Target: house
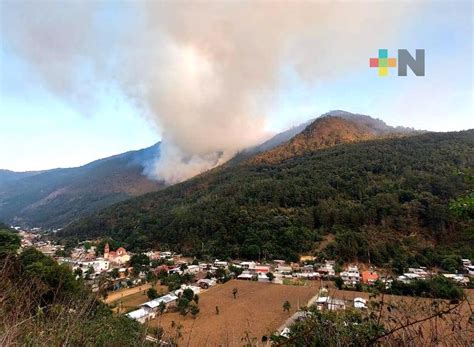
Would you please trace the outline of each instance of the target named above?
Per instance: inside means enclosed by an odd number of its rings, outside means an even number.
[[[195,274],[199,272],[200,270],[198,265],[188,265],[186,269],[185,268],[184,273]]]
[[[156,313],[150,311],[145,308],[141,308],[131,312],[127,313],[126,316],[139,322],[143,324],[148,320],[155,318],[156,314]]]
[[[474,276],[474,267],[472,264],[471,266],[467,266],[467,269],[469,276]]]
[[[360,274],[357,266],[349,266],[346,271],[341,272],[340,275],[341,278],[346,285],[356,285],[360,280]]]
[[[228,266],[228,262],[226,261],[221,261],[217,260],[214,262],[214,266],[218,268],[227,268]]]
[[[130,255],[127,252],[124,247],[120,247],[115,251],[110,251],[109,245],[107,242],[104,248],[104,259],[108,260],[112,263],[119,264],[119,265],[127,263],[130,259]]]
[[[378,274],[374,271],[370,270],[365,270],[367,271],[363,271],[361,275],[362,279],[362,283],[369,285],[373,285],[379,278]]]
[[[283,274],[290,274],[294,271],[293,270],[290,266],[285,266],[284,264],[280,264],[276,267],[275,271],[278,273]]]
[[[327,277],[334,277],[335,275],[335,268],[334,270],[335,262],[333,261],[326,261],[322,266],[318,267],[317,272],[321,274],[320,275]]]
[[[141,306],[141,308],[154,313],[158,312],[159,308],[162,303],[164,303],[166,309],[170,309],[169,308],[174,306],[176,301],[178,298],[178,296],[172,293],[160,297],[144,303]]]
[[[425,267],[420,267],[418,268],[408,268],[408,272],[403,274],[406,275],[409,277],[411,276],[414,278],[419,278],[424,279],[428,277],[430,275]],[[412,275],[417,275],[415,276]]]
[[[467,286],[469,283],[470,282],[468,277],[464,277],[463,275],[459,274],[443,274],[443,276],[450,279],[454,281],[460,285]]]
[[[242,269],[247,270],[254,270],[256,266],[256,263],[253,261],[245,261],[238,264],[240,265]]]
[[[270,272],[270,266],[264,265],[256,265],[254,270],[255,270],[256,273],[261,274],[265,274],[269,272]]]
[[[470,259],[461,259],[462,264],[465,269],[466,269],[470,266],[472,266],[472,263]]]
[[[254,276],[254,274],[252,274],[248,271],[247,271],[242,272],[238,277],[237,275],[237,279],[246,280],[252,280]]]
[[[332,310],[330,311],[339,310],[343,310],[346,308],[344,300],[323,296],[325,297],[318,297],[315,303],[317,307],[318,310]]]
[[[357,297],[353,299],[354,308],[359,309],[367,309],[367,300],[364,299],[360,297]]]
[[[208,279],[204,278],[197,281],[197,285],[201,288],[203,289],[207,289],[217,284],[215,279]]]
[[[160,258],[163,259],[167,259],[172,257],[172,252],[166,251],[162,251],[164,252],[160,252]]]

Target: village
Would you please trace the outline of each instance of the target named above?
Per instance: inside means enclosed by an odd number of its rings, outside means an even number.
[[[66,251],[64,246],[45,240],[36,231],[20,231],[23,247],[34,247],[45,254],[54,258],[59,263],[68,265],[78,278],[82,277],[85,284],[103,300],[116,314],[124,315],[143,324],[156,328],[164,326],[172,330],[176,329],[176,322],[180,322],[179,328],[184,327],[183,335],[193,334],[189,327],[191,323],[206,320],[220,325],[225,316],[225,324],[234,325],[228,319],[247,319],[254,315],[256,320],[251,324],[259,334],[277,333],[283,336],[288,333],[288,325],[300,316],[302,307],[313,306],[320,310],[366,310],[370,308],[370,292],[391,288],[393,282],[409,284],[414,281],[427,280],[440,275],[461,287],[470,287],[474,276],[474,267],[468,259],[463,259],[463,271],[458,273],[441,273],[422,267],[408,268],[400,276],[366,264],[341,264],[333,260],[316,261],[315,256],[302,256],[299,262],[287,262],[283,260],[252,261],[244,260],[221,260],[205,261],[180,255],[168,250],[157,250],[140,253],[129,252],[123,246],[112,249],[109,243],[83,242]],[[214,336],[217,342],[223,336]],[[193,336],[198,340],[204,336]],[[261,321],[268,322],[261,326]]]

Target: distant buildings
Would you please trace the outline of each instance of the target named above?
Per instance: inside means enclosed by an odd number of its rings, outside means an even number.
[[[365,270],[367,271],[363,271],[361,274],[362,283],[368,285],[373,285],[379,278],[378,274],[375,271],[371,270]]]
[[[130,255],[127,252],[124,247],[120,247],[115,251],[110,251],[109,245],[107,242],[104,249],[104,259],[108,260],[112,263],[117,264],[123,264],[127,263],[130,259]]]
[[[360,281],[360,273],[357,266],[349,266],[346,270],[340,273],[340,276],[343,281],[345,285],[354,286]]]

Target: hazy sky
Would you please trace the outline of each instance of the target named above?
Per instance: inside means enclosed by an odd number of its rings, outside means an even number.
[[[162,139],[168,142],[169,157],[191,157],[194,173],[216,164],[212,152],[221,150],[229,155],[276,132],[334,109],[366,114],[383,119],[386,123],[436,131],[460,130],[474,127],[473,50],[473,6],[471,1],[409,2],[347,2],[330,5],[326,2],[279,3],[268,1],[255,6],[253,2],[151,2],[0,1],[0,168],[21,171],[77,166],[102,157],[148,146]],[[376,57],[379,48],[387,48],[390,56],[396,57],[397,48],[405,48],[414,53],[417,48],[426,49],[426,76],[398,77],[392,68],[389,77],[378,77],[376,69],[369,68],[369,58]],[[156,175],[172,180],[180,180],[189,176],[166,171],[157,164]],[[165,165],[176,167],[179,163],[168,160]]]

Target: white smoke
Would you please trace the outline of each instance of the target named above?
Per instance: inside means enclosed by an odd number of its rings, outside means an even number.
[[[303,80],[328,79],[341,76],[360,64],[367,65],[368,53],[385,45],[396,29],[408,4],[382,3],[276,2],[125,2],[121,3],[91,2],[18,2],[2,1],[1,32],[11,50],[28,62],[35,72],[42,77],[47,88],[83,111],[93,107],[97,89],[108,83],[118,86],[162,131],[163,146],[160,158],[146,167],[149,176],[171,183],[179,182],[220,164],[242,149],[262,141],[267,135],[264,130],[269,106],[273,105],[281,82],[281,72],[284,67],[293,66]]]

